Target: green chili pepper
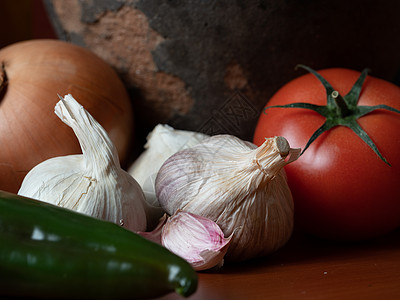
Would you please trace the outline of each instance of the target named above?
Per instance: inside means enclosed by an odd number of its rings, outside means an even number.
[[[51,299],[128,299],[157,297],[174,291],[184,296],[190,296],[197,289],[197,274],[187,262],[161,246],[115,224],[97,219],[69,210],[39,201],[0,191],[0,298],[7,297]]]

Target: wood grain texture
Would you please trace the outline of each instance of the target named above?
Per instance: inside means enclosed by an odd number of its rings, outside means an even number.
[[[187,299],[193,300],[202,299],[212,300],[233,299],[400,299],[400,229],[390,234],[373,240],[357,243],[347,244],[324,241],[299,233],[295,233],[290,241],[283,249],[268,257],[239,264],[231,265],[226,265],[219,271],[215,272],[199,273],[199,287],[196,293]],[[171,294],[159,299],[167,300],[181,299],[178,295]]]

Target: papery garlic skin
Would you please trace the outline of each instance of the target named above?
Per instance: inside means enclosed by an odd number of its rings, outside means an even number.
[[[216,222],[227,236],[231,235],[235,230],[226,258],[232,260],[244,260],[270,253],[282,247],[290,238],[293,228],[293,220],[294,208],[291,192],[287,184],[283,167],[288,163],[296,159],[300,153],[300,149],[291,149],[285,139],[281,137],[268,138],[260,147],[230,135],[219,135],[211,137],[203,142],[189,149],[183,150],[170,157],[162,166],[156,179],[156,189],[158,200],[166,212],[172,214],[179,209],[208,218]]]
[[[67,95],[55,105],[55,112],[62,121],[73,129],[81,146],[82,154],[51,158],[37,165],[26,175],[18,192],[19,195],[29,197],[83,213],[98,218],[113,222],[133,231],[146,230],[146,205],[143,193],[138,183],[125,171],[121,169],[116,148],[103,128],[71,95]]]
[[[137,231],[136,233],[149,240],[158,244],[162,245],[161,239],[162,231],[163,228],[169,217],[165,212],[162,217],[158,220],[158,223],[156,227],[150,231]]]
[[[136,232],[147,239],[163,246],[175,254],[180,256],[190,263],[193,268],[197,271],[219,268],[223,265],[225,255],[229,247],[232,237],[225,238],[221,229],[216,223],[209,219],[183,211],[179,210],[173,215],[169,217],[166,213],[160,218],[157,226],[151,232]]]
[[[139,156],[129,168],[128,172],[139,184],[142,188],[147,201],[154,206],[159,206],[159,204],[155,194],[155,179],[158,172],[163,163],[172,155],[181,150],[189,148],[199,143],[209,137],[208,135],[197,132],[182,130],[178,130],[166,124],[157,124],[147,137],[147,142],[144,147],[145,149],[143,153]]]
[[[180,256],[190,263],[195,270],[200,271],[222,266],[224,257],[229,247],[232,236],[225,239],[224,234],[217,224],[209,219],[187,212],[179,210],[168,219],[162,229],[161,240],[162,245],[174,253]]]

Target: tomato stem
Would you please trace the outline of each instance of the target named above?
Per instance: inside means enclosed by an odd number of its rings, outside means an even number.
[[[337,114],[342,118],[346,118],[345,117],[351,114],[351,110],[349,109],[347,104],[343,98],[339,93],[339,92],[335,90],[331,94],[331,96],[334,100],[336,105]]]
[[[373,141],[357,122],[358,119],[371,112],[378,109],[394,112],[400,114],[400,110],[394,108],[383,104],[372,106],[362,106],[358,105],[358,102],[364,82],[368,73],[368,69],[364,69],[348,94],[343,97],[332,87],[330,83],[326,80],[316,71],[304,65],[298,65],[313,74],[322,84],[326,91],[327,101],[327,105],[319,105],[303,102],[292,103],[284,105],[278,105],[266,107],[266,108],[298,108],[311,110],[316,112],[325,117],[325,121],[312,135],[308,141],[301,154],[323,133],[337,126],[345,126],[349,128],[363,140],[378,156],[383,162],[390,166],[389,162],[386,159],[380,152],[378,148]]]

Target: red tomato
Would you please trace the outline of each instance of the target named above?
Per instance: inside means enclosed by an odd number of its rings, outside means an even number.
[[[379,109],[358,119],[359,123],[391,165],[384,163],[373,150],[350,129],[343,126],[337,126],[325,132],[314,141],[299,159],[285,167],[295,206],[295,218],[297,226],[308,232],[321,237],[339,240],[358,240],[374,237],[391,231],[400,226],[400,114]],[[293,148],[297,147],[304,148],[311,136],[324,122],[325,118],[314,111],[298,108],[268,108],[261,114],[254,135],[254,143],[259,146],[266,137],[279,135],[285,137]],[[306,74],[285,84],[270,100],[266,106],[281,105],[297,102],[305,102],[320,105],[326,105],[327,99],[325,88],[313,74]],[[368,76],[363,85],[358,105],[372,105],[385,104],[400,110],[400,88],[386,81]],[[318,71],[342,96],[347,94],[361,73],[352,70],[335,68]]]

